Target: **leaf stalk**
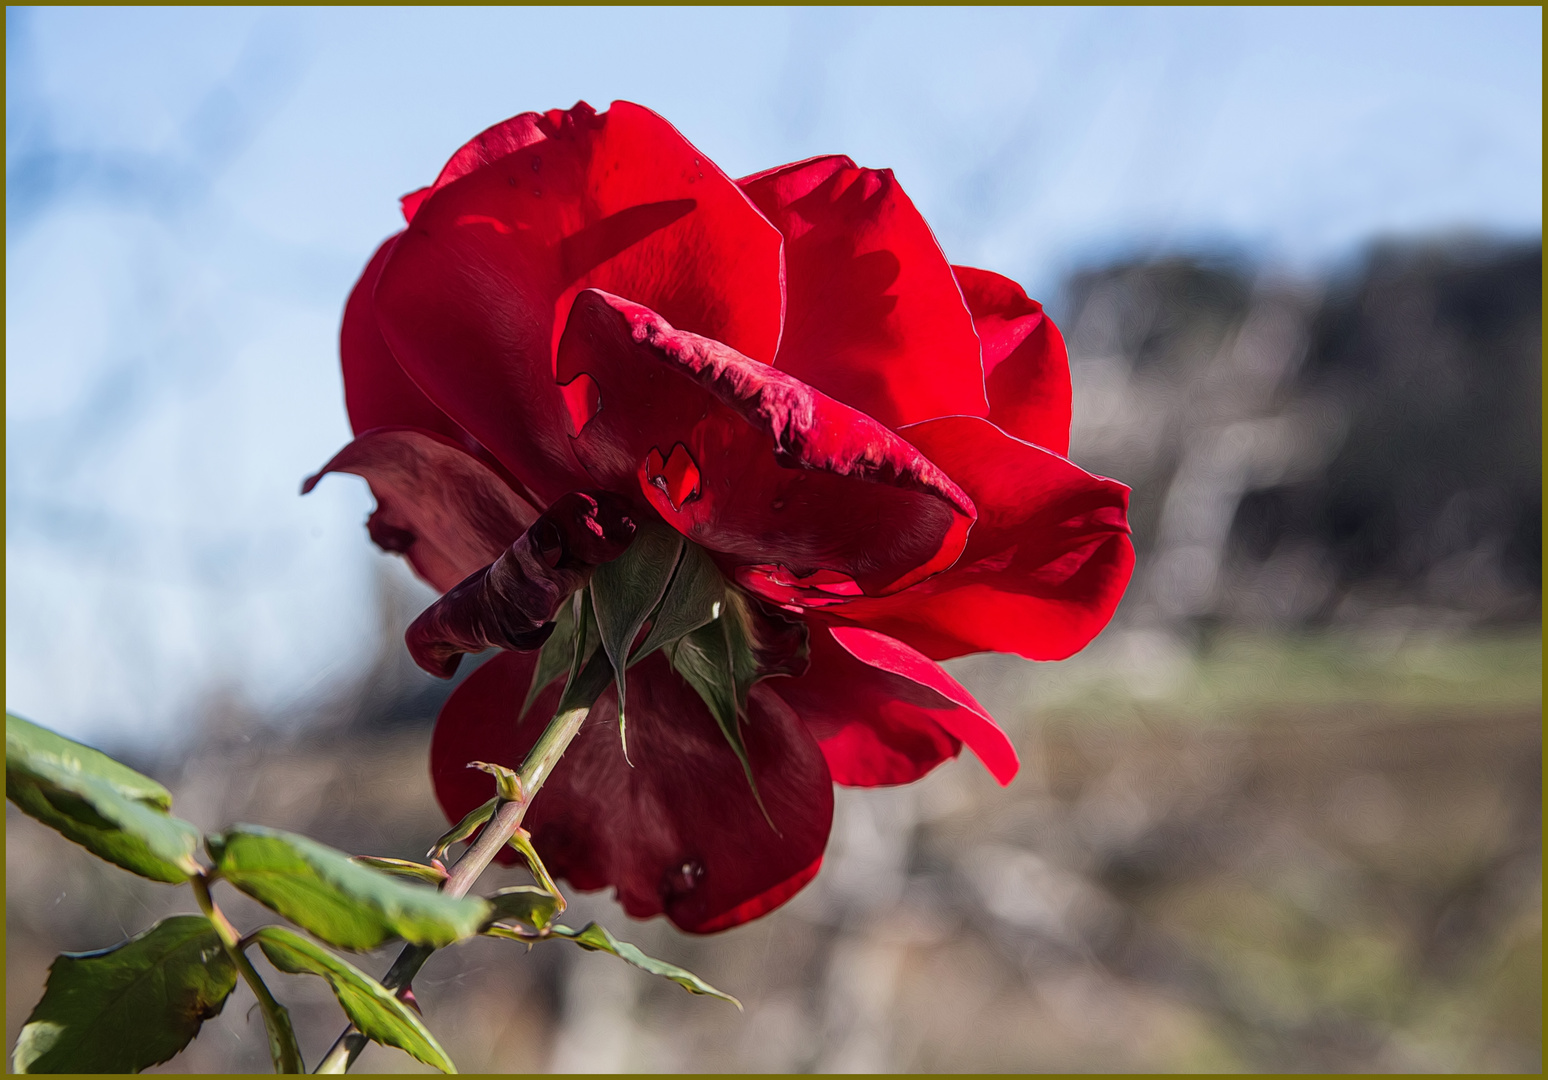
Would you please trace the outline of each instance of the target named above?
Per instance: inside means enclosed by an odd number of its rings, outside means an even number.
[[[213,925],[224,947],[257,999],[264,1021],[275,1071],[279,1073],[301,1074],[306,1072],[287,1008],[275,999],[247,957],[244,950],[248,941],[235,928],[215,903],[209,888],[211,878],[203,873],[190,879],[201,910]]]

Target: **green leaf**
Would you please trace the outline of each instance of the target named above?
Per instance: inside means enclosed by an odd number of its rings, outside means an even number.
[[[201,834],[194,825],[165,813],[172,803],[170,793],[161,785],[98,751],[7,713],[7,795],[20,809],[106,860],[151,879],[170,883],[183,882],[201,870],[195,855]]]
[[[716,997],[734,1004],[739,1010],[743,1007],[736,998],[717,989],[685,969],[647,956],[632,944],[619,941],[600,925],[593,922],[578,931],[562,925],[552,927],[551,934],[573,941],[587,950],[608,952],[645,971],[674,981],[692,993]]]
[[[490,922],[504,922],[515,921],[531,927],[536,931],[543,931],[562,908],[559,899],[541,886],[522,885],[501,889],[487,898],[494,911]]]
[[[630,545],[619,558],[597,567],[592,576],[590,592],[603,648],[615,674],[618,690],[618,714],[620,737],[626,741],[626,670],[629,651],[648,617],[663,598],[684,545],[682,535],[663,526],[640,526]]]
[[[518,720],[524,718],[539,695],[552,681],[571,667],[576,645],[575,641],[577,621],[574,604],[567,603],[562,605],[555,619],[555,629],[540,650],[531,684],[518,716]]]
[[[430,858],[443,859],[452,844],[469,838],[486,822],[491,818],[500,801],[498,795],[471,811],[462,819],[436,841],[427,854]]]
[[[235,986],[238,971],[210,921],[201,915],[183,915],[167,918],[136,937],[104,951],[60,955],[51,966],[45,993],[22,1028],[13,1053],[13,1065],[17,1073],[131,1073],[168,1060],[186,1046],[199,1031],[203,1021],[218,1014]]]
[[[457,1071],[450,1059],[411,1008],[375,980],[344,960],[282,927],[263,927],[253,935],[266,957],[281,971],[293,974],[315,974],[326,979],[350,1020],[368,1039],[403,1050],[422,1062],[448,1074]]]
[[[487,919],[489,907],[482,899],[451,897],[361,865],[342,852],[295,834],[242,824],[207,841],[217,872],[235,887],[329,943],[345,949],[369,950],[394,937],[438,948],[476,933]]]
[[[687,543],[671,582],[645,639],[629,660],[631,665],[718,617],[727,589],[725,579],[706,551],[695,544]]]
[[[163,810],[171,810],[172,796],[164,786],[94,749],[7,712],[7,769],[23,764],[31,769],[48,767],[73,774],[86,775],[109,785],[125,798],[149,804]]]
[[[367,856],[353,856],[352,861],[379,871],[436,886],[444,882],[450,876],[444,868],[403,859]]]

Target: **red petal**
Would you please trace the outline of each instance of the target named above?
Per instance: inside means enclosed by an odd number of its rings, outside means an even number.
[[[751,919],[786,901],[814,872],[827,841],[833,806],[831,781],[819,747],[794,713],[761,685],[752,691],[743,735],[760,792],[779,834],[764,820],[738,761],[702,702],[657,653],[630,670],[628,725],[631,768],[620,749],[613,690],[604,694],[529,810],[525,824],[549,869],[583,891],[613,886],[625,911],[636,919],[664,913],[683,930],[709,933]],[[494,795],[493,778],[465,766],[471,760],[493,761],[516,768],[544,728],[560,691],[556,680],[519,725],[514,718],[534,670],[534,654],[501,653],[475,671],[446,701],[431,745],[431,769],[438,800],[453,821]]]
[[[919,778],[967,744],[1001,785],[1008,785],[1019,769],[1018,757],[1007,736],[974,697],[934,662],[903,643],[880,633],[854,627],[832,627],[826,635],[814,625],[811,635],[812,666],[805,677],[771,684],[816,731],[836,781],[861,786],[906,783]]]
[[[545,138],[544,120],[549,127],[560,126],[565,122],[564,110],[550,110],[547,114],[523,113],[492,126],[463,145],[448,161],[433,184],[405,195],[400,199],[405,220],[412,223],[419,208],[431,194],[455,180]],[[592,111],[583,103],[578,103],[577,110]]]
[[[735,568],[735,580],[744,588],[780,605],[796,610],[842,603],[853,597],[863,595],[863,591],[850,575],[819,569],[805,575],[794,574],[780,564],[745,564]]]
[[[777,367],[892,427],[947,414],[988,415],[978,339],[951,270],[933,234],[889,170],[861,169],[846,157],[828,155],[739,180],[745,192],[786,237],[787,308]]]
[[[971,312],[983,351],[983,365],[989,403],[989,419],[1008,434],[1067,455],[1071,417],[1071,381],[1065,344],[1056,326],[1014,281],[992,272],[961,266],[952,268]]]
[[[432,192],[432,188],[428,186],[416,190],[400,197],[400,206],[405,222],[411,223],[419,207]]]
[[[346,405],[354,434],[381,427],[411,427],[445,435],[460,443],[469,440],[465,432],[428,399],[398,365],[379,328],[371,300],[382,269],[402,233],[383,242],[372,257],[346,302],[340,337],[340,345]]]
[[[869,665],[841,647],[823,625],[810,625],[810,667],[802,677],[776,679],[767,685],[790,705],[817,737],[835,782],[860,788],[911,783],[958,754],[962,743],[941,724],[940,714],[958,710],[956,703],[906,677]]]
[[[326,473],[340,471],[365,477],[379,505],[367,523],[372,539],[385,550],[404,554],[420,577],[443,593],[496,558],[537,519],[537,512],[494,471],[444,435],[403,428],[384,428],[366,432],[349,444],[303,485],[302,494],[309,492]]]
[[[1080,649],[1107,624],[1130,578],[1134,557],[1126,516],[1129,488],[1114,481],[1090,475],[1058,455],[1007,435],[986,420],[949,416],[910,427],[904,434],[971,493],[980,514],[961,559],[949,570],[898,595],[880,599],[863,598],[822,612],[890,634],[938,660],[977,651],[1015,652],[1037,660],[1061,659]]]
[[[601,407],[573,445],[597,483],[616,492],[635,483],[659,514],[685,536],[737,566],[781,563],[798,576],[822,569],[850,576],[871,596],[900,589],[951,564],[959,553],[973,514],[971,503],[947,477],[904,440],[864,414],[839,403],[779,370],[749,359],[724,344],[674,329],[651,310],[596,290],[578,296],[560,348],[560,379],[589,373],[599,388]]]
[[[820,854],[812,863],[781,883],[696,927],[695,932],[708,934],[721,931],[753,920],[779,907],[792,898],[814,878],[821,868],[823,858]]]
[[[672,447],[671,456],[663,458],[658,448],[653,448],[647,456],[644,475],[650,484],[665,495],[673,511],[680,511],[683,505],[701,494],[701,475],[690,453],[681,442]]]
[[[733,184],[664,120],[640,106],[619,102],[600,116],[587,107],[517,118],[458,152],[390,255],[376,293],[376,312],[393,353],[419,386],[547,502],[589,484],[569,448],[570,409],[554,380],[553,345],[576,292],[598,286],[651,305],[682,325],[731,343],[751,355],[773,359],[783,312],[781,237]]]
[[[575,435],[581,431],[600,408],[600,396],[595,383],[589,376],[583,374],[568,383],[559,385],[559,389],[570,418],[570,434]]]
[[[425,189],[425,198],[446,185],[487,165],[545,139],[551,130],[562,127],[568,120],[565,111],[555,109],[543,114],[532,112],[517,115],[492,126],[464,144],[447,162],[429,189]],[[588,119],[594,112],[583,101],[571,111]]]

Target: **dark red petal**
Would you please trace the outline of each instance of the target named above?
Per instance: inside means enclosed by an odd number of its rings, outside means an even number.
[[[947,414],[984,415],[988,414],[978,344],[970,317],[949,266],[933,234],[889,170],[858,169],[849,158],[828,155],[741,179],[742,189],[786,237],[787,308],[777,367],[892,427]]]
[[[664,120],[640,106],[621,101],[600,116],[587,107],[515,119],[513,130],[482,136],[450,162],[437,188],[417,205],[412,224],[390,254],[376,292],[376,312],[392,352],[429,397],[494,453],[545,502],[589,484],[569,448],[571,411],[554,378],[553,348],[573,296],[592,285],[647,303],[681,324],[769,360],[776,351],[783,311],[781,237],[732,182]]]
[[[989,419],[1005,432],[1059,453],[1067,455],[1071,417],[1071,385],[1068,359],[1062,335],[1037,302],[1029,299],[1022,288],[1010,279],[988,271],[958,266],[952,268],[971,312],[982,347],[984,372],[989,404]]]
[[[429,400],[399,366],[380,331],[371,302],[382,269],[402,233],[388,239],[376,250],[347,300],[341,329],[340,346],[346,405],[354,434],[381,427],[410,427],[438,433],[461,443],[468,439],[464,431]]]
[[[559,350],[562,382],[588,373],[597,384],[601,406],[575,441],[575,451],[600,486],[617,492],[634,485],[669,524],[734,567],[780,563],[798,576],[822,569],[850,576],[870,596],[897,590],[950,565],[959,553],[973,514],[971,503],[949,478],[904,440],[873,419],[820,393],[784,372],[749,359],[721,343],[675,329],[650,309],[597,290],[578,296]]]
[[[877,786],[912,782],[957,753],[964,741],[1002,785],[1008,784],[1020,767],[1013,745],[985,709],[943,669],[912,648],[885,635],[855,627],[837,626],[827,630],[813,625],[810,637],[811,667],[800,679],[781,679],[768,684],[814,729],[836,782],[859,786]]]
[[[731,928],[753,920],[781,906],[792,898],[814,878],[821,868],[823,858],[820,854],[812,863],[781,883],[696,927],[695,932],[708,934]]]
[[[596,566],[619,557],[633,540],[635,528],[616,496],[571,492],[557,500],[514,542],[489,565],[467,577],[418,616],[404,636],[415,663],[430,673],[447,679],[457,670],[462,654],[493,648],[528,650],[539,648],[553,631],[553,620],[561,603],[586,584]]]
[[[1036,660],[1062,659],[1079,650],[1107,624],[1129,580],[1135,560],[1126,518],[1129,489],[1118,482],[1090,475],[1062,457],[1005,434],[989,422],[971,417],[945,417],[908,428],[904,434],[970,492],[980,513],[961,559],[949,570],[898,595],[881,599],[864,598],[822,610],[825,618],[837,617],[892,635],[937,660],[978,651],[1014,652]]]
[[[526,531],[539,514],[500,475],[445,435],[405,428],[382,428],[363,433],[303,484],[304,495],[326,474],[337,470],[365,477],[378,504],[367,525],[372,538],[382,549],[405,554],[418,575],[442,593],[490,562]]]
[[[827,841],[833,806],[831,781],[820,749],[799,717],[761,685],[752,689],[743,734],[760,794],[779,833],[764,820],[737,759],[697,694],[677,677],[659,652],[629,670],[629,767],[620,748],[613,689],[604,694],[528,812],[525,825],[549,869],[583,891],[613,886],[626,913],[637,919],[663,913],[689,932],[711,932],[754,918],[786,901],[815,871]],[[533,653],[501,653],[478,669],[455,691],[442,710],[431,745],[431,771],[437,796],[450,820],[456,820],[495,794],[492,777],[465,767],[473,759],[518,767],[557,705],[558,681],[541,694],[524,721],[515,720],[535,665]]]

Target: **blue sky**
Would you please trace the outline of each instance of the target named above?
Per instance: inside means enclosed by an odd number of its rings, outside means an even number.
[[[347,290],[376,243],[399,225],[396,197],[427,182],[464,138],[513,112],[625,98],[656,108],[732,176],[827,151],[894,169],[953,259],[1009,273],[1057,304],[1056,285],[1071,268],[1136,252],[1227,247],[1304,274],[1347,260],[1373,237],[1464,230],[1539,235],[1542,209],[1541,9],[391,9],[107,9],[8,10],[7,65],[7,705],[61,729],[102,739],[159,738],[217,690],[281,710],[362,664],[371,644],[374,553],[359,526],[371,503],[361,482],[334,478],[303,501],[296,485],[348,438],[336,365],[337,320]]]

